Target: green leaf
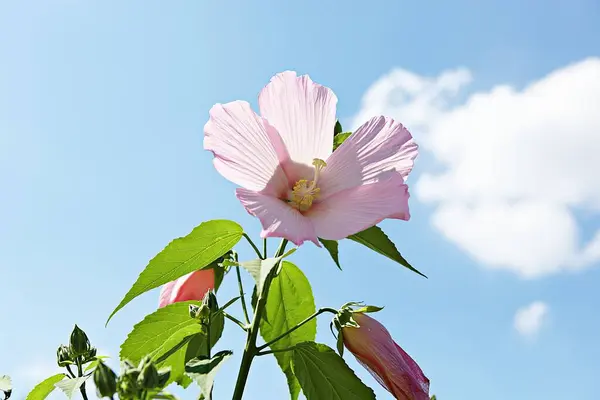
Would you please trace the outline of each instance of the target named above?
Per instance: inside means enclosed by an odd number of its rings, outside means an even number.
[[[149,263],[120,303],[111,314],[107,321],[107,325],[114,314],[136,297],[150,290],[172,281],[191,272],[205,268],[232,248],[241,239],[243,232],[242,227],[235,222],[227,220],[212,220],[201,224],[186,236],[174,240],[166,246],[164,250],[154,257]]]
[[[159,309],[145,317],[142,321],[136,324],[121,347],[120,358],[129,360],[136,366],[145,355],[150,355],[153,360],[158,360],[175,347],[179,348],[159,363],[159,367],[171,367],[170,382],[179,380],[183,376],[188,348],[193,344],[199,346],[200,336],[205,340],[205,335],[200,324],[189,316],[189,304],[201,305],[199,301],[188,301],[175,303]],[[215,344],[220,337],[224,326],[224,318],[222,314],[216,314],[211,324],[211,345]],[[190,336],[189,343],[180,344]],[[206,351],[206,342],[204,342],[204,351]]]
[[[264,260],[258,259],[253,260],[239,263],[239,265],[245,269],[251,274],[254,279],[256,283],[258,293],[261,293],[265,281],[270,272],[278,265],[282,259],[292,254],[297,249],[293,248],[285,254],[279,257],[273,258],[268,258]]]
[[[269,322],[261,321],[260,330],[263,339],[268,342],[281,335],[314,313],[316,309],[311,287],[309,281],[300,269],[290,262],[284,260],[280,274],[272,280],[265,308],[265,313],[268,317]],[[316,319],[313,319],[301,327],[270,346],[272,350],[284,349],[301,342],[314,340],[316,336]],[[291,369],[290,363],[292,356],[291,351],[273,353],[279,365],[286,376],[292,400],[297,399],[300,391],[300,386]]]
[[[409,269],[414,272],[426,278],[428,277],[423,274],[409,264],[407,260],[405,260],[397,249],[395,245],[382,230],[382,229],[376,226],[374,226],[358,233],[350,236],[348,238],[369,248],[380,254],[385,256]]]
[[[212,400],[212,390],[216,374],[224,361],[231,357],[232,353],[231,351],[220,351],[211,358],[205,357],[201,357],[195,358],[187,362],[186,365],[185,370],[188,375],[197,382],[201,389],[203,396],[208,400]]]
[[[295,346],[293,353],[292,361],[294,371],[307,400],[372,400],[376,398],[374,392],[360,380],[337,353],[326,345],[309,342],[305,342]]]
[[[43,381],[34,387],[34,389],[27,395],[26,400],[42,400],[46,398],[55,388],[55,384],[59,382],[65,378],[65,374],[59,373],[48,378]]]
[[[334,138],[333,144],[333,148],[334,152],[352,133],[353,132],[345,132],[343,133],[337,134]]]
[[[53,385],[62,390],[69,399],[71,399],[79,389],[92,375],[87,375],[89,376],[84,376],[75,378],[62,380]]]
[[[339,134],[342,133],[343,129],[341,124],[338,119],[334,127],[334,136]]]
[[[432,395],[431,398],[431,400],[436,400],[437,399],[435,395]]]
[[[334,240],[328,240],[319,238],[319,240],[323,245],[328,252],[339,269],[342,270],[339,260],[338,242]]]

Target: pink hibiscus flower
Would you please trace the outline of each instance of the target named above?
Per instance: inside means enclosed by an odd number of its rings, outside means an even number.
[[[374,117],[356,130],[336,151],[332,152],[337,98],[331,89],[315,83],[306,75],[298,77],[295,72],[288,71],[275,75],[259,95],[260,116],[254,113],[247,102],[241,101],[214,105],[210,111],[210,118],[205,126],[204,148],[214,153],[214,166],[225,178],[242,187],[236,190],[236,195],[248,212],[260,219],[263,229],[261,237],[279,237],[287,239],[298,245],[307,240],[319,245],[318,238],[339,240],[375,225],[386,218],[406,220],[410,218],[408,203],[409,195],[405,181],[413,166],[413,161],[417,155],[417,146],[408,130],[401,124],[388,117]]]

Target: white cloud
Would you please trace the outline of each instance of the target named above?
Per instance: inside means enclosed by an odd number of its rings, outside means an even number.
[[[543,325],[548,314],[548,306],[544,302],[536,301],[525,307],[518,309],[514,318],[514,327],[517,331],[520,334],[527,337],[535,337]]]
[[[564,270],[582,269],[600,261],[600,230],[589,243],[581,243],[579,229],[572,210],[578,208],[597,214],[600,208],[600,58],[591,58],[557,70],[520,90],[506,85],[497,86],[488,91],[471,94],[462,104],[451,106],[457,94],[472,79],[469,71],[462,69],[444,72],[438,78],[427,78],[401,70],[395,70],[376,81],[363,97],[362,108],[354,120],[356,126],[375,114],[385,114],[399,119],[416,135],[422,149],[428,151],[442,168],[437,172],[427,172],[421,175],[414,189],[419,200],[436,205],[431,222],[446,238],[484,265],[513,271],[524,277],[532,278]]]

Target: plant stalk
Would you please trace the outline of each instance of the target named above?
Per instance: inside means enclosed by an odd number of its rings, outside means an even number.
[[[256,340],[258,335],[260,323],[265,307],[268,293],[273,279],[279,266],[275,266],[264,282],[263,289],[259,296],[251,325],[247,337],[246,345],[244,351],[232,400],[242,400],[243,394],[252,362],[257,353]],[[279,257],[283,255],[288,242],[286,239],[283,239],[274,257]]]
[[[85,387],[85,383],[84,381],[80,387],[80,390],[82,397],[84,400],[88,400],[88,399]],[[83,373],[81,361],[79,358],[76,360],[78,371],[78,377],[82,377],[83,375]]]

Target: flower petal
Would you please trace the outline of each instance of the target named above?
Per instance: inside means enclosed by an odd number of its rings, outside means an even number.
[[[336,110],[337,98],[332,90],[313,82],[308,75],[298,76],[293,71],[287,71],[274,76],[259,95],[259,103],[261,115],[267,119],[279,132],[293,162],[307,165],[311,165],[314,158],[327,159],[332,152],[334,127],[336,122]]]
[[[261,233],[261,237],[278,237],[287,239],[297,245],[301,245],[305,241],[311,241],[320,246],[311,223],[309,219],[305,217],[297,210],[291,207],[280,199],[252,191],[243,189],[236,189],[236,195],[248,212],[252,215],[257,217],[261,222],[263,229]]]
[[[193,272],[185,275],[172,282],[165,284],[161,290],[159,301],[159,307],[163,307],[172,303],[191,300],[202,300],[207,292],[215,287],[215,274],[213,269],[206,269]]]
[[[383,180],[338,192],[312,207],[307,214],[311,221],[318,237],[331,240],[339,240],[373,226],[387,218],[407,220],[410,218],[408,203],[409,195],[407,186],[399,173],[394,173]]]
[[[271,126],[262,118],[252,111],[250,105],[243,101],[237,101],[225,104],[217,104],[210,109],[210,118],[204,128],[205,135],[204,142],[204,148],[215,155],[214,164],[217,170],[227,179],[245,188],[275,195],[280,195],[287,190],[287,179],[280,165],[278,152],[285,149],[276,129]]]
[[[381,323],[365,314],[354,313],[353,316],[360,328],[343,328],[343,337],[345,346],[353,353],[361,365],[367,369],[380,384],[393,394],[396,399],[403,400],[429,400],[429,380],[425,377],[420,368],[412,358],[394,341],[389,332]]]
[[[379,179],[382,173],[393,171],[399,172],[405,181],[411,171],[418,152],[418,147],[409,131],[401,124],[388,117],[379,116],[372,119],[357,129],[327,160],[327,166],[323,171],[320,182],[321,194],[323,199],[337,192],[373,182]]]

